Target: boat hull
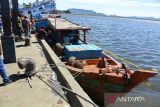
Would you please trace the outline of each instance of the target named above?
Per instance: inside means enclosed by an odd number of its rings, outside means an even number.
[[[122,74],[111,73],[107,73],[104,75],[99,74],[94,71],[92,67],[90,70],[90,72],[84,72],[81,70],[73,67],[69,67],[68,65],[69,72],[70,71],[78,82],[82,87],[88,94],[98,105],[103,106],[104,104],[104,98],[105,93],[126,93],[130,91],[133,88],[139,84],[146,81],[149,77],[152,77],[156,75],[157,73],[158,72],[150,71],[143,70],[141,71],[135,71],[132,75],[131,73],[130,78],[124,78]]]

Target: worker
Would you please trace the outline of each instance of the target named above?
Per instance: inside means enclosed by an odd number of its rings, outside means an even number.
[[[6,72],[3,61],[2,56],[2,52],[1,41],[0,44],[0,75],[3,79],[3,83],[4,81],[3,85],[5,86],[11,83],[12,82],[7,75]]]
[[[55,43],[55,38],[53,32],[53,31],[50,27],[48,30],[48,34],[45,38],[45,39],[50,46],[53,47]]]
[[[23,21],[22,19],[22,24],[25,36],[26,37],[30,37],[30,27],[31,27],[29,19],[25,16],[24,17]]]
[[[80,39],[79,35],[75,35],[71,38],[70,43],[71,41],[72,45],[75,45],[79,44],[79,39]]]
[[[17,18],[18,27],[17,32],[18,35],[21,40],[22,38],[22,34],[23,30],[22,23],[22,18],[20,17],[22,17],[20,13]]]

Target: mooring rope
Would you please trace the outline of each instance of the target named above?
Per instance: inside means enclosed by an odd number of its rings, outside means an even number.
[[[32,87],[31,82],[29,77],[28,76],[27,80],[30,87],[31,89]]]
[[[78,77],[81,73],[82,75],[82,72],[78,72],[77,74],[73,75],[74,78]]]
[[[139,65],[125,59],[126,58],[122,58],[122,57],[117,55],[109,50],[103,48],[102,46],[95,44],[97,46],[103,49],[104,54],[109,54],[114,57],[128,64],[132,65],[132,66],[137,68],[143,70],[143,68],[139,66]]]
[[[76,95],[87,102],[91,104],[95,107],[100,107],[98,105],[93,102],[90,101],[77,93],[70,89],[66,87],[61,85],[54,81],[48,78],[44,77],[41,76],[43,75],[38,74],[40,75],[36,74],[37,77],[46,84],[52,89],[54,90],[54,88],[44,80],[42,79],[45,78],[51,82],[61,87],[61,88],[66,90]]]
[[[137,68],[142,69],[140,66],[125,59],[121,57],[110,51],[106,49],[104,49],[104,53],[105,52],[120,60],[133,66]]]

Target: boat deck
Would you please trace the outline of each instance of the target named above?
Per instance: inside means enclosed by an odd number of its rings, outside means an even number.
[[[56,30],[90,30],[92,29],[88,27],[84,27],[77,24],[71,22],[66,19],[58,18],[47,18],[50,23],[49,23],[52,28]]]

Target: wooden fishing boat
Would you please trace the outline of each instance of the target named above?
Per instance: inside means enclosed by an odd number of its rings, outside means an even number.
[[[66,66],[66,67],[72,74],[78,82],[93,100],[97,103],[103,105],[104,101],[104,94],[108,92],[122,93],[126,93],[139,84],[145,81],[151,77],[155,76],[158,72],[151,70],[131,70],[130,68],[126,67],[126,65],[117,61],[113,58],[107,54],[100,48],[94,45],[90,44],[87,43],[86,38],[86,31],[90,30],[90,28],[84,27],[77,24],[75,24],[65,19],[59,18],[47,18],[48,23],[48,27],[49,27],[53,29],[53,36],[56,38],[55,47],[52,47],[52,48],[62,60]],[[71,42],[69,42],[74,37],[78,35],[82,37],[78,37],[79,42],[75,43]],[[57,44],[58,42],[61,46],[57,50]],[[66,40],[69,40],[67,43]]]
[[[149,77],[152,77],[156,75],[157,73],[157,72],[149,70],[140,70],[134,71],[130,69],[125,67],[125,65],[118,62],[111,58],[106,55],[106,58],[98,59],[89,59],[84,61],[87,63],[82,67],[84,68],[77,68],[72,65],[68,64],[67,62],[65,63],[67,68],[71,71],[72,74],[79,83],[92,99],[98,104],[102,106],[104,105],[104,94],[107,93],[126,93],[130,91],[133,88],[142,82],[146,81]],[[81,62],[81,63],[85,60],[78,60],[76,60]],[[104,64],[107,62],[107,65]]]

